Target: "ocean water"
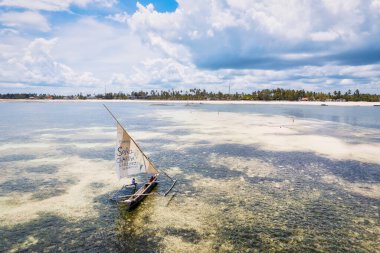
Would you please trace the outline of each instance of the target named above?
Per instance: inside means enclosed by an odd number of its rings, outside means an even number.
[[[135,210],[129,212],[109,199],[124,184],[128,184],[130,179],[117,180],[113,168],[114,161],[115,127],[113,120],[100,103],[83,102],[25,103],[0,103],[0,251],[9,252],[84,252],[299,252],[380,252],[380,222],[379,218],[380,176],[380,107],[299,106],[289,105],[236,105],[136,103],[106,103],[157,166],[179,181],[168,197],[160,196],[172,183],[162,175],[155,195],[148,196]],[[137,178],[140,183],[147,179],[142,175]]]
[[[355,126],[380,129],[380,121],[375,119],[380,118],[380,111],[378,107],[370,106],[329,106],[309,105],[305,106],[301,105],[267,105],[263,104],[251,105],[244,105],[232,106],[227,104],[223,105],[204,104],[202,109],[209,111],[231,112],[250,113],[256,113],[268,115],[276,115],[289,116],[297,118],[313,119],[333,122],[347,124],[351,126]]]

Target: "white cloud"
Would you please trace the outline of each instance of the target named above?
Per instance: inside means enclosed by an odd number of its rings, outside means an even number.
[[[66,10],[68,7],[70,3],[70,1],[65,0],[59,1],[61,0],[50,1],[52,0],[38,0],[34,1],[22,0],[3,0],[0,2],[0,6],[9,7],[15,7],[28,9],[35,10],[56,11],[62,10]]]
[[[69,86],[74,90],[80,87],[92,87],[102,93],[105,83],[110,91],[171,88],[186,89],[195,87],[213,90],[225,90],[229,83],[236,92],[266,88],[301,88],[317,90],[358,87],[380,87],[378,75],[380,68],[370,51],[376,46],[380,35],[379,0],[368,2],[362,0],[312,1],[292,0],[288,1],[266,0],[210,0],[178,1],[179,7],[173,12],[159,13],[152,4],[145,6],[138,3],[136,13],[130,14],[124,11],[100,18],[82,16],[50,27],[46,20],[37,10],[51,11],[68,10],[73,5],[84,7],[94,4],[105,7],[112,7],[116,1],[64,0],[14,1],[0,0],[0,6],[10,6],[36,10],[23,12],[36,17],[25,22],[27,16],[15,17],[4,12],[0,16],[1,21],[7,28],[0,31],[3,36],[0,40],[0,82],[6,84],[19,83],[48,83]],[[45,38],[24,38],[22,27],[26,28],[28,24],[40,31],[50,31]],[[350,61],[359,58],[343,54],[347,51],[361,49],[369,51],[368,63],[365,53],[360,54],[360,62],[350,65]]]
[[[329,41],[333,41],[339,38],[339,35],[335,32],[330,31],[326,32],[315,32],[310,34],[311,40],[315,41],[319,41],[323,42],[324,41],[328,42]]]
[[[10,28],[3,28],[5,29],[0,29],[0,35],[5,36],[19,35],[20,32],[18,30]]]
[[[169,13],[160,13],[155,10],[153,5],[143,6],[139,3],[137,12],[130,16],[128,23],[132,30],[139,34],[143,40],[149,41],[153,44],[158,45],[157,41],[166,41],[160,44],[163,50],[168,51],[165,46],[169,43],[171,51],[180,46],[185,47],[198,67],[215,68],[238,68],[245,63],[248,68],[257,66],[257,58],[264,63],[257,67],[273,68],[277,64],[273,57],[279,54],[291,54],[295,52],[299,54],[307,54],[320,58],[320,54],[328,52],[333,55],[344,50],[351,50],[374,42],[380,33],[379,28],[380,18],[374,14],[375,10],[368,8],[365,1],[355,0],[349,0],[329,1],[325,0],[313,1],[302,1],[298,0],[286,1],[269,0],[243,1],[230,1],[198,0],[190,2],[179,0],[179,6],[175,12]],[[307,64],[321,64],[316,61],[311,61]]]
[[[55,11],[59,11],[68,10],[71,5],[75,5],[79,6],[84,7],[90,4],[94,4],[100,7],[104,7],[109,8],[116,4],[118,0],[3,0],[0,2],[0,6],[9,7],[15,7],[28,9],[33,10]]]
[[[37,12],[26,11],[24,12],[5,12],[0,14],[0,23],[5,26],[20,29],[26,29],[37,30],[41,31],[46,32],[50,31],[50,26],[46,18]]]
[[[338,0],[332,1],[326,0],[322,0],[322,2],[327,8],[330,11],[334,14],[338,14],[342,12],[352,11],[358,8],[362,1],[358,0]]]
[[[2,39],[0,43],[0,82],[7,83],[21,83],[33,85],[44,85],[72,87],[72,90],[92,87],[94,92],[103,92],[104,84],[108,84],[111,91],[113,87],[117,91],[130,85],[132,80],[124,77],[134,74],[134,67],[143,61],[152,57],[159,57],[147,46],[142,45],[138,37],[132,34],[125,28],[115,28],[107,24],[102,23],[93,18],[84,18],[75,22],[66,24],[55,29],[52,35],[56,35],[54,39],[37,38],[30,41],[20,40],[20,37],[12,33]]]
[[[353,89],[358,86],[358,80],[365,80],[373,85],[379,85],[378,78],[374,78],[380,70],[380,65],[354,66],[312,66],[296,68],[288,70],[246,70],[223,69],[214,71],[198,69],[194,64],[181,62],[171,58],[149,58],[132,66],[128,74],[124,72],[115,72],[104,78],[100,79],[90,72],[81,72],[75,71],[67,65],[60,63],[53,57],[52,52],[59,42],[57,38],[48,40],[38,39],[31,42],[18,57],[14,57],[8,61],[8,65],[14,72],[9,79],[4,80],[4,69],[0,73],[2,88],[10,88],[14,82],[13,88],[25,89],[31,84],[47,83],[67,86],[74,90],[78,87],[87,88],[91,87],[98,92],[102,92],[105,84],[107,84],[107,90],[115,92],[122,91],[161,89],[173,88],[186,90],[193,87],[204,88],[216,91],[221,90],[226,92],[229,83],[234,92],[249,91],[266,88],[289,88],[313,90],[320,90]]]
[[[58,28],[54,31],[54,35],[60,38],[52,52],[58,60],[79,71],[84,72],[89,71],[96,74],[101,80],[108,80],[113,73],[123,73],[127,75],[133,70],[133,66],[148,58],[158,57],[159,54],[150,49],[148,45],[143,45],[138,37],[125,28],[117,27],[112,27],[110,24],[102,23],[93,18],[83,18],[74,23],[69,23]]]
[[[79,73],[76,72],[66,65],[59,62],[54,59],[51,54],[51,51],[59,39],[56,38],[48,40],[41,38],[39,38],[34,40],[24,49],[22,53],[9,59],[7,67],[0,72],[1,82],[5,83],[6,82],[23,83],[37,85],[48,84],[52,85],[65,86],[69,85],[80,86],[94,86],[100,82],[89,72]]]
[[[200,87],[215,91],[220,90],[226,92],[226,88],[230,84],[234,91],[250,91],[258,89],[271,88],[288,88],[312,90],[331,90],[340,89],[345,90],[363,84],[363,78],[365,83],[371,83],[379,85],[378,79],[373,77],[379,69],[380,65],[362,66],[315,66],[301,67],[289,70],[240,70],[226,69],[214,71],[204,70],[200,70],[194,65],[186,65],[169,58],[158,58],[143,62],[142,64],[135,68],[135,72],[127,77],[126,75],[113,76],[112,84],[119,89],[124,88],[137,90],[138,89],[155,89],[166,88],[187,89],[195,87]],[[353,81],[349,84],[347,80]]]
[[[371,8],[373,8],[378,11],[378,14],[380,14],[380,0],[372,0],[371,3]]]
[[[341,80],[340,84],[345,85],[354,85],[355,84],[353,80],[351,79],[345,79]]]
[[[114,21],[122,23],[126,23],[127,21],[130,17],[130,15],[126,12],[120,12],[122,13],[117,13],[112,15],[108,15],[106,18]]]
[[[168,56],[178,61],[183,62],[190,62],[190,58],[191,58],[189,51],[184,46],[168,41],[154,33],[150,33],[146,35],[149,39],[149,41],[151,46],[156,47],[163,53],[167,56]]]
[[[0,88],[26,88],[29,86],[23,83],[4,83],[0,82]]]

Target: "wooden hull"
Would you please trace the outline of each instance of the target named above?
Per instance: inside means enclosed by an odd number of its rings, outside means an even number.
[[[157,177],[155,177],[153,181],[145,183],[144,185],[129,198],[128,199],[123,201],[123,202],[126,206],[126,210],[130,210],[136,207],[153,189],[158,183],[157,181]]]

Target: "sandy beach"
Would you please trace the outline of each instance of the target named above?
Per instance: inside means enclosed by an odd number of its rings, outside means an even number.
[[[258,105],[310,105],[319,106],[323,104],[330,106],[380,106],[380,102],[367,102],[363,101],[353,102],[352,101],[346,102],[338,102],[330,101],[332,102],[314,101],[248,101],[244,100],[240,101],[216,100],[98,100],[94,99],[80,100],[51,100],[45,99],[41,100],[37,99],[19,99],[15,100],[11,99],[0,99],[0,103],[9,102],[17,102],[56,103],[61,103],[59,102],[68,103],[81,103],[85,102],[98,103],[145,103],[168,104],[221,104]]]

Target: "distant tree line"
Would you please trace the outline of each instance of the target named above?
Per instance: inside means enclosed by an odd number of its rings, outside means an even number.
[[[81,100],[90,99],[137,99],[160,100],[250,100],[273,101],[277,101],[281,100],[292,101],[304,100],[309,101],[362,101],[376,102],[380,101],[380,95],[374,94],[362,93],[357,89],[353,92],[349,90],[343,93],[341,91],[327,92],[329,93],[307,91],[303,90],[277,89],[267,89],[251,92],[253,93],[240,93],[228,94],[220,92],[209,92],[204,89],[198,89],[194,88],[185,91],[181,90],[151,90],[150,92],[142,91],[134,91],[130,93],[125,93],[121,92],[117,93],[110,93],[93,95],[89,94],[84,95],[80,93],[76,95],[64,96],[60,95],[28,93],[16,94],[0,94],[0,99],[77,99]]]

